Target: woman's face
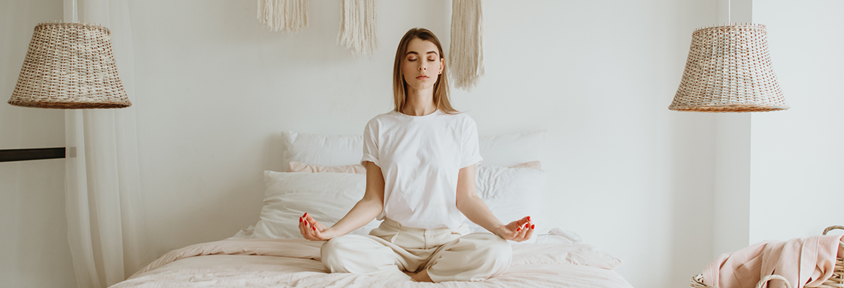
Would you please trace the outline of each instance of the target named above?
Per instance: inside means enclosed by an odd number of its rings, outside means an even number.
[[[408,88],[419,90],[430,89],[436,82],[443,69],[444,61],[441,56],[437,47],[433,42],[415,38],[408,43],[407,52],[402,63],[402,73],[405,81],[408,85]]]

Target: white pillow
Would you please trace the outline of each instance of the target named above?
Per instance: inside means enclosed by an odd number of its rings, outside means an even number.
[[[536,226],[533,237],[525,243],[535,242],[536,236],[544,231],[548,231],[551,227],[546,227],[546,221],[543,209],[543,197],[546,181],[546,171],[527,168],[514,168],[495,166],[479,166],[476,170],[476,191],[497,218],[503,222],[508,223],[522,218],[526,216],[531,216],[531,220]],[[487,230],[467,220],[472,232],[488,232]]]
[[[545,162],[543,151],[547,130],[541,130],[532,132],[505,134],[490,136],[480,137],[479,142],[480,150],[480,154],[484,159],[479,165],[498,166],[503,166],[507,167],[531,161],[540,161]]]
[[[234,238],[302,238],[298,228],[298,219],[306,212],[329,228],[343,217],[363,197],[365,190],[365,174],[329,173],[289,173],[269,171],[265,171],[264,176],[266,188],[264,202],[260,217],[251,234],[240,232]],[[377,228],[380,221],[374,221],[352,232],[352,234],[367,235],[371,229]]]
[[[291,160],[312,165],[329,166],[340,166],[358,164],[362,158],[363,140],[361,135],[325,135],[298,133],[290,131],[282,131],[282,138],[283,149],[282,156],[282,166],[286,168]],[[547,134],[547,130],[517,133],[480,137],[479,142],[480,155],[484,158],[480,165],[497,166],[512,166],[522,163],[533,161],[543,161],[543,151],[545,138]]]
[[[342,166],[346,165],[359,164],[362,158],[363,152],[363,136],[359,135],[355,136],[351,135],[324,135],[299,133],[288,131],[282,131],[282,163],[283,167],[287,167],[289,162],[292,161],[315,165],[326,166]]]

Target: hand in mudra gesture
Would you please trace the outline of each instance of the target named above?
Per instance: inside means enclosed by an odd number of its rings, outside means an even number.
[[[326,241],[332,239],[334,236],[333,230],[327,228],[323,225],[317,221],[306,212],[299,220],[299,229],[304,238],[308,240],[315,241]]]
[[[531,238],[532,235],[535,228],[535,224],[532,224],[529,216],[524,217],[524,218],[517,220],[505,225],[500,226],[496,229],[495,234],[506,240],[509,240],[519,242],[525,241]]]

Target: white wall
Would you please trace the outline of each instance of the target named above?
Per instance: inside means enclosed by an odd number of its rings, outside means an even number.
[[[484,1],[486,76],[472,93],[456,90],[452,98],[457,107],[476,119],[481,135],[550,129],[544,168],[549,171],[548,205],[553,225],[577,232],[590,242],[625,260],[618,271],[637,287],[674,287],[683,285],[711,259],[712,199],[714,160],[714,119],[708,115],[673,112],[667,109],[680,81],[693,29],[715,22],[717,4],[713,1],[570,1]],[[309,28],[297,34],[270,33],[256,21],[255,1],[157,1],[131,2],[137,94],[132,100],[137,107],[142,183],[150,230],[149,239],[159,255],[188,244],[225,238],[256,221],[262,202],[262,169],[280,169],[278,132],[282,130],[329,134],[360,134],[367,120],[392,108],[390,76],[395,46],[407,28],[429,27],[449,46],[450,1],[378,1],[378,35],[381,46],[372,57],[355,58],[336,44],[341,4],[335,1],[310,1]]]
[[[844,197],[844,153],[844,114],[839,111],[844,104],[844,92],[839,85],[844,77],[844,57],[839,50],[844,44],[844,18],[840,17],[844,7],[844,2],[833,0],[790,1],[778,0],[754,0],[753,5],[753,22],[765,24],[768,29],[768,37],[773,66],[787,102],[792,108],[784,112],[752,114],[751,171],[750,243],[771,239],[781,240],[820,234],[826,226],[844,224],[844,211],[841,204]]]
[[[0,163],[0,281],[3,287],[67,287],[68,283],[75,283],[74,275],[67,238],[67,224],[64,212],[64,161],[57,159]],[[0,149],[14,149],[64,147],[64,112],[60,110],[37,109],[12,106],[6,103],[14,90],[34,27],[40,22],[60,20],[62,16],[62,0],[15,0],[11,1],[0,1],[0,40],[0,113]]]
[[[750,143],[751,113],[713,113],[711,117],[715,118],[715,172],[713,196],[713,214],[712,255],[713,259],[723,253],[740,249],[748,245],[749,237],[750,178],[751,168],[750,162],[751,150]],[[727,23],[752,23],[752,0],[718,0],[718,22],[713,24],[721,25]]]

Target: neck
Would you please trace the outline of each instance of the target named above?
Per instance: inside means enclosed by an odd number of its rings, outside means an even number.
[[[430,114],[437,110],[437,108],[433,101],[433,88],[418,90],[408,87],[406,102],[404,106],[401,110],[404,114],[412,116],[422,116]]]

